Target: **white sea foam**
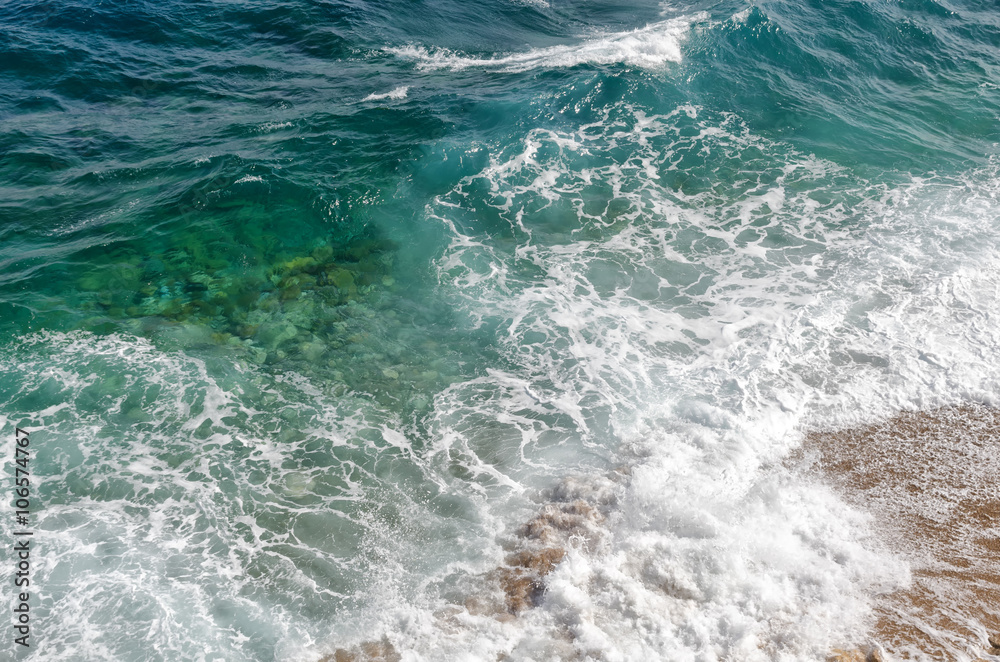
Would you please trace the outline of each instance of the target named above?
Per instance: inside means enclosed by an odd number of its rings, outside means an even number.
[[[34,559],[32,583],[38,589],[36,637],[45,642],[27,660],[127,659],[136,655],[135,631],[143,632],[142,645],[164,658],[199,660],[211,653],[229,660],[282,659],[308,659],[310,647],[327,638],[338,605],[351,604],[354,611],[378,592],[353,589],[386,569],[372,569],[374,559],[392,565],[405,536],[384,519],[415,509],[406,519],[409,535],[424,540],[426,554],[439,555],[466,534],[474,540],[492,540],[492,535],[475,534],[477,525],[442,516],[403,495],[404,476],[417,481],[424,470],[397,423],[362,398],[342,394],[332,397],[307,378],[286,371],[275,380],[251,368],[163,351],[148,341],[124,336],[45,332],[29,336],[0,358],[0,376],[15,389],[6,414],[28,429],[45,430],[33,447],[37,492],[47,495],[32,524],[44,534],[45,552]],[[420,499],[444,498],[460,505],[461,493],[443,495],[433,481],[420,484]],[[379,476],[383,463],[392,463],[394,476]],[[34,407],[33,392],[52,404]],[[406,546],[407,557],[417,564],[421,558]],[[397,576],[391,579],[395,586],[410,580]],[[9,537],[12,522],[0,524]]]
[[[258,126],[257,130],[262,133],[268,133],[293,126],[291,122],[286,121],[284,122],[267,122]]]
[[[37,569],[45,660],[128,658],[138,629],[163,657],[199,660],[209,650],[230,659],[314,660],[334,647],[385,635],[409,659],[821,660],[833,645],[854,645],[870,619],[867,594],[907,584],[907,567],[880,547],[865,515],[846,506],[827,487],[781,466],[807,427],[859,423],[908,407],[994,399],[1000,390],[999,266],[996,168],[986,168],[961,181],[932,179],[873,185],[836,166],[753,136],[736,118],[685,107],[657,116],[622,105],[575,131],[534,130],[429,207],[452,241],[436,264],[443,291],[469,326],[497,330],[492,369],[440,390],[418,422],[403,422],[361,395],[337,393],[305,374],[264,372],[164,351],[141,339],[85,334],[34,334],[0,358],[0,377],[12,390],[2,416],[44,431],[46,502],[37,522],[47,541]],[[609,505],[602,536],[575,544],[551,576],[543,603],[511,623],[465,611],[462,602],[503,559],[505,538],[536,511],[538,494],[569,474]],[[625,465],[630,476],[613,483],[604,478],[610,468]],[[487,209],[497,226],[484,233]]]
[[[857,645],[870,623],[868,595],[907,585],[909,568],[880,545],[865,514],[852,510],[821,483],[782,467],[781,461],[808,427],[853,424],[887,415],[899,409],[970,400],[993,401],[1000,387],[1000,336],[988,321],[1000,314],[1000,257],[995,224],[997,177],[991,170],[970,174],[970,181],[905,181],[896,186],[870,184],[833,165],[752,136],[731,116],[704,118],[696,107],[652,117],[624,106],[571,134],[538,129],[430,208],[455,239],[438,264],[443,286],[456,286],[473,318],[500,329],[508,370],[452,387],[436,401],[434,421],[439,453],[478,468],[489,510],[546,475],[587,470],[587,463],[629,465],[632,477],[618,485],[602,542],[573,548],[551,577],[544,603],[509,626],[466,613],[457,628],[435,616],[434,587],[474,568],[454,568],[429,583],[425,599],[381,614],[381,623],[398,649],[426,657],[628,660],[822,660],[833,646]],[[748,175],[690,189],[669,184],[682,165],[687,176],[733,169]],[[510,227],[488,238],[461,210],[488,207]]]
[[[386,49],[399,57],[416,61],[419,68],[460,70],[473,67],[492,69],[509,72],[520,72],[536,69],[572,67],[583,64],[603,65],[620,63],[643,68],[659,68],[669,62],[679,62],[682,57],[681,46],[693,22],[704,19],[701,14],[693,17],[675,18],[655,23],[635,30],[592,36],[577,44],[555,46],[530,50],[526,52],[484,58],[467,56],[445,49],[432,49],[412,45]]]
[[[373,93],[362,99],[362,101],[393,100],[398,100],[406,98],[408,94],[409,86],[399,86],[386,93]]]
[[[509,0],[515,4],[531,6],[546,9],[550,7],[548,0]]]

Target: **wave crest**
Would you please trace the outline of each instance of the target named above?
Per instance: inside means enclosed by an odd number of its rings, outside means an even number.
[[[416,61],[418,68],[423,70],[448,69],[455,71],[475,67],[491,69],[514,73],[536,69],[573,67],[582,64],[624,64],[644,68],[659,68],[669,62],[680,62],[682,58],[681,47],[693,22],[704,17],[699,15],[669,19],[634,30],[600,35],[574,45],[563,45],[534,49],[521,53],[483,58],[466,56],[447,49],[433,49],[412,45],[385,49],[399,57]]]

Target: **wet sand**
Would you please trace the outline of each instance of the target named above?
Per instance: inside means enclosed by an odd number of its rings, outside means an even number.
[[[811,470],[818,470],[855,506],[871,513],[881,541],[911,564],[912,585],[907,589],[875,597],[876,621],[869,638],[885,649],[888,659],[962,660],[989,659],[1000,652],[988,639],[1000,631],[1000,410],[974,405],[918,412],[906,412],[880,424],[830,432],[815,432],[807,435],[801,456],[812,461]]]

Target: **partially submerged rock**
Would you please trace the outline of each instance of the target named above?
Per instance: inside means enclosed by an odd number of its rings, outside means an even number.
[[[545,590],[544,577],[565,557],[565,549],[552,547],[533,551],[525,550],[507,557],[507,565],[501,567],[496,570],[496,576],[506,597],[506,605],[509,612],[516,615],[535,606],[540,602]]]
[[[594,524],[598,523],[604,518],[595,507],[580,499],[564,504],[548,504],[544,506],[540,514],[521,527],[518,534],[524,538],[537,540],[546,543],[551,543],[564,540],[569,536],[586,534],[592,530]]]
[[[988,654],[996,656],[1000,656],[1000,634],[993,634],[988,637],[988,642],[991,648],[987,650]]]
[[[333,653],[322,658],[319,662],[399,662],[402,658],[389,641],[385,639],[379,641],[364,642],[349,649],[338,649]]]
[[[831,655],[827,657],[827,662],[884,662],[884,659],[880,651],[876,648],[871,648],[866,651],[859,649],[852,649],[848,650],[836,649],[832,651]]]
[[[579,481],[568,477],[545,495],[552,500],[540,507],[538,514],[518,529],[502,565],[483,575],[480,591],[468,596],[462,606],[452,605],[435,613],[440,627],[447,629],[465,627],[458,616],[463,613],[490,617],[502,623],[514,622],[527,611],[543,603],[546,587],[546,578],[555,570],[574,546],[595,543],[603,533],[599,525],[606,518],[603,509],[613,503],[613,481]],[[324,658],[319,662],[350,662],[399,660],[398,654],[384,639],[383,642],[369,642],[350,649],[339,649],[332,655]],[[616,471],[615,478],[621,478],[627,472]],[[377,653],[385,657],[358,657]]]

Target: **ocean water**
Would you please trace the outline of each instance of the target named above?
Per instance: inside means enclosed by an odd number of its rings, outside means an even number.
[[[124,2],[11,0],[0,6],[0,419],[5,474],[13,474],[15,425],[32,432],[32,648],[0,645],[2,659],[303,661],[369,641],[387,641],[404,660],[813,660],[864,641],[875,595],[908,585],[910,567],[881,543],[869,514],[850,507],[820,478],[787,468],[806,431],[879,420],[901,409],[996,400],[1000,389],[1000,13],[986,0],[792,0],[675,2],[538,0]],[[571,536],[535,607],[511,619],[468,607],[518,540],[520,528],[548,505],[579,498],[601,510],[587,536]],[[12,506],[0,521],[5,541],[16,531]],[[0,577],[12,600],[13,563],[2,563]]]

